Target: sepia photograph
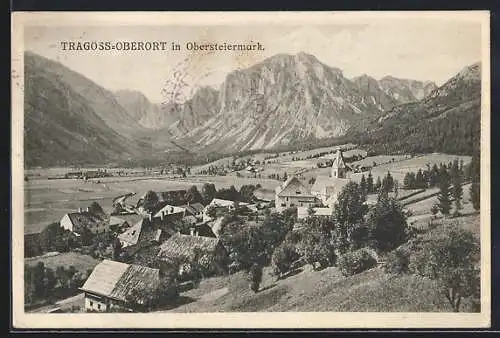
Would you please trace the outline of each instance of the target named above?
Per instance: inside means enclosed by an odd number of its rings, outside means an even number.
[[[484,11],[424,12],[124,13],[28,12],[12,14],[12,234],[13,324],[25,328],[203,328],[468,327],[490,327],[490,114],[489,13]]]

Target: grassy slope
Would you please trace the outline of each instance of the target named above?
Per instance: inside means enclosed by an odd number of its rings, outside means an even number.
[[[35,266],[39,262],[43,262],[46,268],[47,267],[55,270],[58,266],[65,266],[63,267],[68,268],[73,265],[77,271],[85,272],[89,269],[93,269],[100,261],[100,260],[92,258],[91,256],[70,252],[64,253],[53,256],[41,257],[25,258],[25,264],[31,266]]]

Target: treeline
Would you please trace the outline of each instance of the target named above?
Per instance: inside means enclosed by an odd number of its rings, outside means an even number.
[[[221,188],[217,190],[214,184],[210,183],[204,183],[200,191],[197,186],[193,185],[188,190],[184,191],[183,190],[166,192],[162,192],[162,201],[161,203],[157,193],[153,191],[148,191],[146,194],[142,205],[145,210],[157,211],[166,204],[177,206],[184,205],[190,203],[199,203],[207,205],[215,198],[241,202],[252,203],[255,199],[253,192],[261,187],[260,184],[254,185],[242,185],[238,191],[232,184],[229,188]]]
[[[67,297],[76,293],[93,270],[88,270],[84,272],[76,270],[74,266],[70,266],[67,270],[64,266],[58,266],[55,270],[45,266],[43,262],[39,262],[34,266],[25,265],[24,270],[24,285],[25,305],[46,301],[51,301]]]
[[[443,166],[449,175],[451,170],[453,167],[453,175],[460,175],[465,180],[470,180],[471,178],[470,165],[464,167],[463,160],[458,161],[458,159],[445,164],[446,163],[434,164],[432,167],[428,164],[424,170],[420,169],[416,172],[406,172],[403,183],[405,189],[424,189],[438,186],[441,180],[442,170]]]

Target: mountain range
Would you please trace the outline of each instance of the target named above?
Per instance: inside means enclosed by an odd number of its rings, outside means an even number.
[[[454,116],[459,110],[463,116],[464,104],[472,110],[477,108],[474,103],[477,83],[474,73],[478,65],[467,68],[439,88],[432,82],[403,79],[387,76],[378,80],[367,75],[348,79],[340,69],[326,65],[310,54],[300,53],[294,55],[278,54],[248,68],[229,72],[218,89],[207,87],[199,87],[190,99],[181,104],[162,105],[151,102],[140,92],[131,90],[109,91],[82,75],[59,63],[30,52],[25,52],[25,163],[29,166],[49,166],[80,163],[98,164],[143,158],[167,159],[168,150],[195,153],[230,153],[261,149],[270,149],[300,143],[306,140],[326,140],[341,137],[358,138],[376,143],[383,142],[384,130],[393,128],[396,122],[406,124]],[[438,109],[439,115],[429,113]]]

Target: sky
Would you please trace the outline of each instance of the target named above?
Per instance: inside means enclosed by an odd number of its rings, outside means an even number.
[[[279,53],[295,54],[302,51],[314,55],[325,64],[341,69],[346,77],[351,78],[365,73],[377,79],[389,75],[401,78],[433,81],[439,86],[466,66],[481,60],[481,25],[476,22],[457,20],[442,20],[438,17],[433,19],[391,20],[367,22],[296,25],[239,25],[199,26],[195,25],[131,26],[88,26],[82,25],[60,26],[26,26],[24,33],[25,49],[60,62],[71,69],[84,75],[103,87],[113,91],[122,89],[139,90],[153,102],[161,102],[165,99],[164,92],[177,76],[176,70],[181,70],[190,90],[186,97],[199,85],[220,86],[228,72],[240,68],[246,68],[266,58]],[[66,51],[61,49],[61,41],[118,41],[122,40],[179,42],[183,51]],[[264,51],[233,52],[229,51],[194,53],[184,49],[187,42],[216,42],[243,43],[252,41],[262,43]],[[182,61],[187,57],[195,61],[187,68]]]

